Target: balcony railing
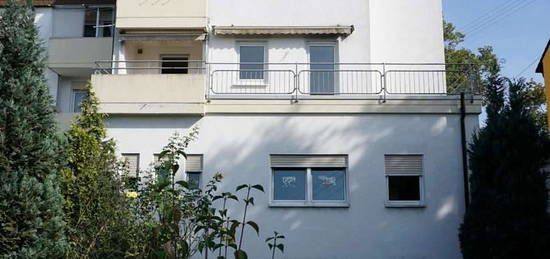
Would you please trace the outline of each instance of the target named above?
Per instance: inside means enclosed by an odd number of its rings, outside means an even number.
[[[476,74],[472,66],[467,64],[450,64],[428,63],[424,64],[402,63],[225,63],[207,62],[196,60],[138,60],[134,61],[96,61],[96,73],[115,74],[168,74],[172,73],[185,74],[205,74],[205,97],[210,98],[221,98],[228,97],[251,98],[263,96],[271,97],[312,98],[348,97],[389,96],[432,95],[450,95],[462,92],[478,94],[478,87],[476,81]]]

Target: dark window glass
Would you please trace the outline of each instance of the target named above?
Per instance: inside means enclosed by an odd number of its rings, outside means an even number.
[[[334,80],[335,61],[335,57],[334,53],[335,51],[333,46],[310,46],[310,69],[311,67],[310,76],[310,88],[311,94],[333,94],[334,92],[335,78]]]
[[[100,8],[99,27],[100,25],[99,31],[99,35],[102,37],[110,37],[112,36],[113,24],[113,9],[111,8]]]
[[[274,179],[274,200],[306,200],[306,170],[302,169],[274,169],[273,175]]]
[[[264,79],[264,46],[240,46],[240,74],[239,79]]]
[[[345,175],[344,170],[330,169],[312,169],[313,187],[313,200],[345,200]]]
[[[388,176],[389,194],[389,201],[420,201],[420,176]]]
[[[192,189],[199,189],[200,187],[201,181],[200,183],[201,177],[201,172],[187,172],[189,187]]]
[[[97,13],[97,9],[93,8],[94,9],[86,9],[85,12],[84,31],[84,37],[96,37],[96,30],[95,25],[96,27]]]
[[[188,74],[188,68],[189,64],[188,59],[187,57],[163,57],[162,60],[162,68],[161,73],[164,74]]]

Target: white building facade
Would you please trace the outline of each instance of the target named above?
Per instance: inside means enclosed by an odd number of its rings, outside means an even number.
[[[481,101],[470,91],[476,86],[469,79],[469,71],[458,65],[445,65],[441,0],[301,0],[162,0],[76,1],[55,1],[37,8],[37,22],[49,53],[48,79],[56,102],[62,128],[79,111],[78,104],[86,96],[81,90],[89,79],[101,103],[100,109],[110,115],[106,122],[109,136],[116,140],[119,153],[129,159],[136,174],[147,169],[175,131],[184,134],[194,126],[199,127],[199,136],[188,151],[200,165],[182,170],[180,177],[198,180],[201,185],[219,171],[225,176],[221,189],[231,191],[241,183],[262,184],[267,192],[258,195],[249,215],[261,226],[260,239],[249,236],[245,249],[251,258],[268,258],[267,247],[263,241],[275,230],[286,235],[284,258],[461,258],[458,239],[458,229],[465,207],[463,144],[477,130]],[[240,208],[233,208],[234,215],[240,215]],[[457,92],[466,92],[463,102]]]

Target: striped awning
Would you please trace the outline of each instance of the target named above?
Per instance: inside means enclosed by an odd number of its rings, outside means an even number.
[[[225,36],[235,36],[258,35],[272,35],[287,36],[310,35],[333,36],[347,36],[351,34],[354,29],[353,25],[347,26],[335,25],[337,26],[213,26],[213,31],[214,35]]]

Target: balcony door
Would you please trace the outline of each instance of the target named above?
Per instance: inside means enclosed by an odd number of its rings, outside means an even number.
[[[310,70],[309,83],[310,90],[310,94],[334,94],[335,90],[335,46],[329,45],[311,45],[309,48]]]

